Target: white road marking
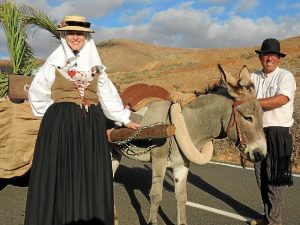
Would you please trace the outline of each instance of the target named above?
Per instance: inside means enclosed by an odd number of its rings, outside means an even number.
[[[211,161],[208,163],[219,165],[231,167],[235,168],[239,168],[241,169],[244,167],[240,166],[226,163],[215,162]],[[250,170],[254,170],[254,168],[252,167],[245,167],[245,169]]]
[[[210,161],[209,163],[219,165],[231,167],[235,168],[239,168],[242,169],[242,166],[235,165],[226,163],[223,163]],[[254,168],[252,167],[247,167],[244,169],[250,170],[254,170]],[[293,177],[300,177],[300,174],[293,174]]]
[[[252,218],[244,217],[240,215],[236,214],[221,210],[210,207],[203,205],[202,205],[188,201],[187,201],[186,205],[197,208],[214,213],[225,216],[239,220],[244,222],[248,222],[252,220]]]
[[[207,206],[192,202],[188,201],[187,201],[186,205],[196,208],[204,210],[210,212],[228,217],[239,220],[245,222],[249,222],[253,219],[252,218],[246,217],[244,217],[238,214],[233,213],[218,209]],[[215,162],[211,161],[208,163],[219,165],[242,169],[244,167],[240,166],[226,163]],[[252,167],[247,167],[244,169],[250,170],[254,170],[254,168]],[[300,174],[293,174],[294,177],[300,177]]]

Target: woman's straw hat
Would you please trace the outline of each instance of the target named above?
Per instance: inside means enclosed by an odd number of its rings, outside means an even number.
[[[94,31],[90,29],[90,22],[86,22],[86,21],[85,17],[81,16],[65,16],[63,21],[59,24],[57,30],[60,31],[82,31],[86,32],[93,33]]]

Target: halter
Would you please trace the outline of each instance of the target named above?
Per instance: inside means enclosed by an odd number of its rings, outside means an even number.
[[[234,126],[234,124],[236,125],[236,129],[238,138],[238,142],[237,146],[241,152],[242,151],[247,147],[247,145],[244,140],[242,136],[241,130],[240,127],[240,122],[236,117],[236,106],[243,104],[246,101],[234,101],[232,105],[232,111],[229,123],[228,124],[226,131],[228,137],[229,130]]]

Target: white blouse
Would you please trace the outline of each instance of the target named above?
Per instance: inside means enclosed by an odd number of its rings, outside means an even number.
[[[108,77],[105,71],[106,68],[104,66],[100,66],[100,75],[98,81],[98,88],[97,93],[101,107],[106,117],[116,122],[116,124],[121,125],[121,124],[125,125],[130,122],[129,115],[130,117],[130,110],[125,108],[120,97],[118,92],[114,85]],[[54,103],[53,99],[51,97],[51,88],[55,80],[55,73],[56,67],[46,62],[39,70],[36,74],[30,86],[28,94],[29,101],[34,115],[38,117],[42,117],[50,105]]]

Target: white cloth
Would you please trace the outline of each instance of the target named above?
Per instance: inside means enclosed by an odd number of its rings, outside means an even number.
[[[251,74],[251,78],[254,84],[256,90],[256,94],[258,99],[262,98],[266,98],[281,94],[289,98],[288,103],[278,108],[271,110],[265,110],[263,114],[263,127],[277,126],[286,127],[291,127],[294,121],[293,117],[294,103],[294,96],[296,88],[296,83],[294,77],[292,73],[284,69],[277,67],[272,73],[265,76],[261,69]]]
[[[68,45],[67,43],[64,35],[62,35],[61,40],[61,45],[51,54],[47,60],[49,64],[61,67],[65,67],[67,60],[76,58],[77,63],[77,68],[75,68],[79,71],[88,71],[94,66],[102,66],[102,63],[98,53],[97,49],[93,40],[90,34],[86,32],[86,38],[84,46],[82,48],[77,56],[77,58],[74,54],[72,50]],[[98,69],[102,71],[102,68]]]
[[[98,81],[98,87],[97,94],[103,111],[106,117],[114,121],[119,125],[123,124],[125,125],[130,122],[129,118],[130,114],[130,109],[125,109],[121,99],[117,90],[105,72],[106,68],[101,61],[94,42],[89,33],[87,34],[85,44],[78,54],[75,56],[71,49],[67,44],[63,35],[61,38],[61,45],[54,51],[40,68],[36,74],[30,86],[28,95],[32,110],[35,116],[42,117],[50,105],[54,103],[53,99],[51,97],[51,88],[55,80],[55,70],[59,67],[65,67],[67,60],[74,62],[74,68],[78,71],[90,71],[93,66],[99,67],[100,75]]]

